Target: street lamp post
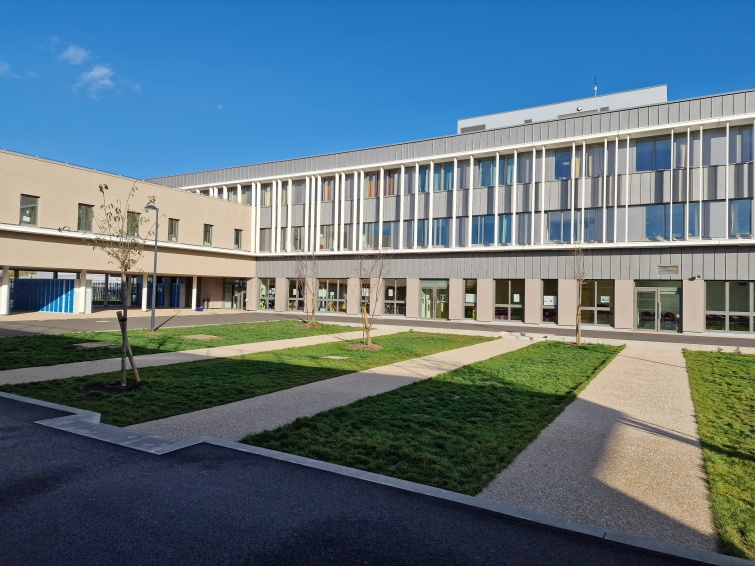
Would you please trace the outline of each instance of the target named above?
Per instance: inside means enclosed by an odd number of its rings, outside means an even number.
[[[157,253],[158,231],[159,223],[158,225],[159,208],[151,204],[144,207],[149,210],[154,210],[156,214],[155,227],[154,259],[153,280],[152,284],[151,311],[151,316],[150,329],[151,333],[155,333],[155,313],[156,303],[157,281]]]

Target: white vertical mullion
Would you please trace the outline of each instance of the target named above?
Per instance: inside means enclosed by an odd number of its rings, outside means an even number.
[[[576,194],[575,181],[575,170],[576,148],[575,141],[572,144],[572,152],[570,166],[571,179],[570,188],[570,231],[569,242],[570,244],[574,242],[574,222],[575,204],[574,202]]]
[[[618,170],[619,148],[619,137],[615,136],[615,151],[614,174],[614,203],[613,226],[614,227],[613,234],[613,243],[617,242],[618,207]]]
[[[670,133],[671,149],[670,179],[669,215],[669,241],[673,241],[673,200],[674,178],[675,151],[674,136],[673,128]]]
[[[398,248],[403,250],[404,246],[403,238],[404,240],[404,204],[405,182],[405,165],[402,163],[400,171],[399,202],[399,228],[398,232],[399,244]]]
[[[456,229],[457,205],[458,176],[458,162],[457,158],[454,158],[454,172],[453,176],[452,199],[452,214],[451,237],[451,247],[456,247],[456,242],[457,238]]]
[[[546,149],[544,145],[542,148],[541,167],[541,189],[540,193],[541,211],[540,236],[540,244],[544,245],[545,221],[545,183],[546,171],[545,167],[546,159]]]
[[[256,248],[257,252],[260,252],[260,236],[261,232],[260,228],[261,210],[261,183],[257,182],[256,185],[256,193],[255,197],[257,204],[256,214],[255,229],[256,234],[255,235]]]
[[[344,242],[345,222],[345,212],[346,202],[345,198],[346,190],[346,177],[344,172],[339,174],[341,181],[341,189],[340,193],[341,203],[340,210],[341,208],[340,223],[339,238],[341,239],[339,249],[342,251],[346,251],[348,247],[348,243]]]
[[[699,159],[699,203],[698,220],[701,239],[703,232],[702,220],[703,218],[703,193],[704,191],[703,182],[703,127],[701,124],[700,128]]]
[[[471,248],[472,242],[472,226],[473,206],[474,174],[474,157],[470,155],[470,169],[468,181],[468,192],[467,211],[467,223],[466,246]],[[455,195],[454,196],[454,205],[456,200]]]
[[[730,238],[729,217],[729,181],[730,143],[730,123],[726,122],[726,150],[725,173],[725,209],[724,224],[726,232],[726,239]]]
[[[309,235],[310,225],[309,221],[310,207],[309,200],[310,202],[310,176],[305,177],[304,198],[304,234],[303,251],[308,254],[309,250]]]
[[[317,179],[315,201],[316,210],[315,229],[314,240],[315,238],[315,251],[319,253],[320,247],[321,207],[323,194],[322,183],[322,178],[318,174]]]
[[[237,184],[237,191],[236,200],[238,203],[242,203],[242,188],[240,184]]]
[[[427,233],[428,235],[427,248],[432,248],[433,244],[433,236],[434,232],[433,227],[433,204],[434,182],[434,164],[431,160],[429,167],[428,190],[429,188],[428,207],[428,229]]]
[[[518,153],[516,149],[514,151],[514,158],[511,201],[512,203],[512,245],[517,245],[518,241],[517,234],[517,195],[518,165]]]
[[[608,194],[607,181],[608,155],[608,143],[607,138],[604,138],[604,156],[603,168],[602,205],[602,243],[606,243],[607,233],[607,208],[606,203]]]
[[[494,194],[494,246],[499,246],[499,208],[498,204],[499,192],[499,175],[500,157],[499,152],[496,152],[495,161],[495,169],[494,173],[495,177]]]
[[[753,149],[751,146],[751,158],[753,158],[752,164],[750,170],[750,178],[752,181],[752,189],[753,203],[755,203],[755,157]],[[751,238],[755,238],[755,218],[755,207],[751,202],[751,232],[752,230]],[[753,137],[755,137],[755,120],[753,126]],[[752,147],[752,141],[751,144]]]
[[[418,163],[415,163],[414,190],[414,204],[413,227],[413,243],[412,247],[416,250],[418,243],[418,211],[419,189],[419,173],[420,169]]]
[[[357,235],[358,241],[358,247],[357,249],[361,251],[363,249],[362,242],[362,238],[364,219],[364,171],[360,170],[359,196],[360,200],[359,215],[359,230]]]
[[[536,200],[535,196],[536,188],[536,149],[533,145],[532,152],[532,170],[530,208],[530,238],[529,245],[535,245],[535,234]]]
[[[353,171],[353,176],[352,213],[352,251],[356,251],[358,248],[358,241],[357,239],[359,234],[358,229],[360,226],[358,218],[359,179],[359,175],[357,171]]]
[[[580,191],[580,242],[584,244],[584,226],[585,228],[584,210],[586,175],[586,165],[587,161],[586,148],[586,141],[582,141],[581,168]]]
[[[339,251],[340,248],[339,243],[340,233],[339,229],[340,225],[339,219],[340,203],[340,173],[335,173],[333,181],[334,185],[333,208],[333,222],[332,226],[333,242],[333,251]]]
[[[687,138],[685,154],[685,174],[686,180],[685,184],[686,188],[684,216],[684,230],[683,239],[685,240],[689,239],[689,219],[690,197],[690,161],[691,139],[691,131],[689,127],[687,129]]]
[[[384,191],[384,169],[382,166],[380,169],[379,184],[378,189],[379,193],[378,198],[378,209],[378,249],[381,250],[383,246],[382,245],[382,229],[383,225]]]
[[[286,252],[291,252],[292,226],[293,183],[291,177],[287,181],[287,220],[286,239],[286,243],[285,248]]]
[[[627,134],[626,161],[626,179],[625,202],[625,242],[628,242],[628,212],[630,196],[631,187],[630,174],[630,138]]]
[[[256,214],[255,187],[255,183],[253,182],[250,187],[250,206],[251,210],[250,221],[250,229],[251,251],[256,253],[258,251],[256,245]]]

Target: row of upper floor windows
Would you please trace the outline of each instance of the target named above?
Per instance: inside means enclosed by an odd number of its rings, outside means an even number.
[[[403,181],[403,194],[438,192],[475,188],[480,188],[517,183],[541,182],[544,171],[546,181],[552,181],[626,173],[628,163],[630,173],[698,167],[704,167],[753,162],[753,128],[748,126],[730,128],[727,148],[725,127],[703,131],[702,142],[699,131],[676,135],[672,141],[671,135],[632,139],[627,150],[627,141],[619,141],[618,152],[615,141],[603,143],[546,150],[544,169],[542,161],[542,151],[525,150],[516,154],[469,159],[426,165],[405,167],[402,180],[401,169],[388,169],[383,172],[382,194],[389,197],[401,194]],[[352,201],[355,195],[355,187],[362,185],[365,199],[380,197],[380,171],[365,171],[363,175],[350,173],[341,176],[339,186],[345,200]],[[289,185],[287,181],[280,184],[280,205],[303,204],[306,199],[306,181],[298,178]],[[310,183],[310,201],[331,202],[336,199],[336,177],[320,178],[318,193],[315,180]],[[273,183],[261,184],[259,203],[264,207],[273,205]],[[251,187],[243,186],[240,201],[252,204]],[[229,199],[237,200],[237,189],[228,189]]]
[[[39,217],[40,197],[32,195],[22,194],[20,198],[20,206],[19,225],[37,226]],[[108,230],[105,226],[98,226],[94,214],[94,205],[83,203],[78,203],[77,222],[77,232],[94,232]],[[110,229],[116,232],[122,231],[124,237],[139,237],[141,227],[146,221],[139,212],[128,211],[123,226],[114,226]],[[179,242],[179,219],[168,218],[168,227],[167,242]],[[214,226],[209,224],[203,224],[203,245],[212,247]],[[243,230],[234,228],[234,249],[242,249],[243,241]]]

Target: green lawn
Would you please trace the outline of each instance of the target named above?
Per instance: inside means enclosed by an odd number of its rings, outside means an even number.
[[[159,367],[146,367],[140,370],[140,376],[150,385],[124,394],[108,394],[100,392],[83,393],[82,388],[88,384],[118,380],[120,373],[103,374],[59,380],[2,386],[0,390],[102,413],[102,422],[123,426],[189,412],[253,397],[349,373],[478,343],[490,339],[478,337],[407,332],[398,334],[374,338],[373,342],[384,347],[381,351],[348,350],[348,341],[213,360],[191,362]],[[324,356],[341,356],[345,359],[329,359]]]
[[[543,342],[482,362],[476,363],[442,375],[307,418],[303,418],[279,429],[245,437],[246,443],[335,463],[472,495],[477,494],[529,444],[576,396],[583,386],[619,352],[621,348],[598,345],[572,346],[557,342]]]
[[[755,356],[724,353],[685,351],[685,355],[709,485],[714,518],[719,537],[719,547],[722,552],[755,560]]]
[[[275,340],[359,330],[356,328],[337,325],[323,324],[318,328],[310,328],[298,321],[272,321],[264,322],[160,329],[153,334],[146,330],[129,330],[129,339],[134,355],[140,355]],[[0,370],[41,366],[120,357],[120,350],[105,348],[83,349],[73,346],[78,343],[93,342],[109,342],[120,345],[121,337],[120,332],[84,332],[53,335],[19,336],[0,338]],[[217,339],[207,340],[187,339],[186,335],[213,334]]]

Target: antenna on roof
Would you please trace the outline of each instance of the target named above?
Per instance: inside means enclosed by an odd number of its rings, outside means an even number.
[[[598,89],[597,81],[597,77],[595,77],[594,82],[594,97],[597,97]]]

